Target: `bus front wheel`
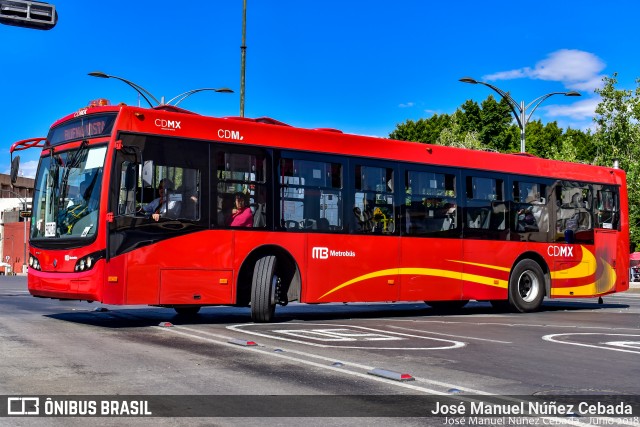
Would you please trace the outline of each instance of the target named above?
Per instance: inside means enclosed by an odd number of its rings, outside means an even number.
[[[277,258],[272,255],[261,257],[257,262],[254,268],[252,284],[251,305],[251,317],[254,322],[264,323],[273,321],[276,303],[275,298],[277,286],[280,280],[276,270],[277,262]]]
[[[545,281],[543,270],[538,263],[530,259],[524,259],[517,264],[513,270],[510,278],[508,291],[509,293],[509,304],[515,311],[522,312],[532,312],[538,310],[544,297]]]

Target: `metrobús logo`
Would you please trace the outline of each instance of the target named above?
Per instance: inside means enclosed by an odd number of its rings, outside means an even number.
[[[180,121],[161,119],[155,119],[154,125],[155,123],[155,125],[163,130],[169,130],[173,131],[177,129],[181,129],[181,123]]]
[[[312,247],[312,259],[327,259],[330,257],[355,257],[356,253],[350,250],[344,251],[340,251],[332,249],[325,247]]]

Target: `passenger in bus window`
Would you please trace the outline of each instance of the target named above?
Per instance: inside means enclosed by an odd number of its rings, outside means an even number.
[[[374,231],[375,229],[374,215],[371,207],[372,203],[371,201],[364,200],[364,212],[356,205],[353,209],[357,224],[360,232],[366,232],[368,233]]]
[[[235,194],[235,202],[234,207],[231,212],[229,219],[229,226],[236,227],[253,227],[253,215],[249,206],[247,198],[248,198],[243,192],[239,192]]]
[[[173,187],[173,183],[168,178],[164,178],[159,181],[158,187],[158,197],[142,207],[143,214],[150,215],[154,221],[159,221],[160,217],[161,209],[166,208],[169,203],[176,203],[174,202],[168,202],[166,199],[166,192],[171,190]],[[169,208],[172,206],[168,206]]]

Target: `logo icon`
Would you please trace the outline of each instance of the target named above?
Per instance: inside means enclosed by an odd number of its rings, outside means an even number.
[[[39,397],[8,397],[7,404],[7,415],[39,415]]]
[[[328,259],[329,255],[329,249],[326,247],[313,247],[312,250],[312,258],[315,259]]]

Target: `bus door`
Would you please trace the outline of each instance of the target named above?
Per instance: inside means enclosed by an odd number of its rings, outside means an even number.
[[[403,176],[402,213],[399,223],[401,235],[401,259],[399,272],[401,276],[401,300],[413,300],[436,301],[461,299],[462,291],[462,241],[460,237],[460,209],[457,202],[456,177],[455,172],[440,168],[422,167],[414,166],[402,171]]]
[[[397,272],[399,247],[395,223],[396,209],[393,184],[393,168],[357,165],[352,167],[349,179],[345,179],[346,162],[336,158],[316,155],[308,158],[297,152],[294,158],[282,158],[280,162],[281,202],[281,224],[287,231],[306,234],[307,258],[306,275],[301,298],[303,302],[394,301],[398,298],[399,282]],[[354,183],[350,176],[354,174],[359,177]]]
[[[619,191],[615,186],[594,185],[595,200],[593,212],[595,221],[594,228],[595,234],[594,238],[596,259],[598,263],[598,268],[596,274],[596,293],[600,294],[613,291],[625,291],[627,287],[616,289],[616,283],[625,283],[625,280],[616,281],[616,277],[628,277],[629,261],[628,257],[618,257],[619,253],[626,253],[627,242],[619,237],[620,222]],[[617,250],[620,242],[623,246],[622,250]]]
[[[229,245],[223,247],[221,237],[216,242],[198,238],[196,231],[208,230],[209,226],[208,206],[209,200],[207,177],[209,166],[207,157],[208,147],[207,143],[155,136],[146,136],[122,134],[122,148],[117,149],[110,186],[110,210],[113,219],[108,223],[107,276],[111,278],[105,286],[105,293],[128,304],[197,304],[227,303],[231,302],[231,288],[223,283],[231,280],[231,266]],[[215,257],[219,262],[213,266],[208,257]],[[155,208],[145,209],[155,204]]]

